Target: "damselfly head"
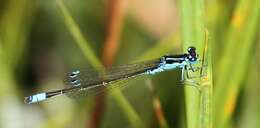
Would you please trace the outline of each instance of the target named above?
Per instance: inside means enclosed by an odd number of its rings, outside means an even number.
[[[190,62],[194,62],[197,61],[198,57],[197,53],[196,52],[196,48],[192,46],[191,46],[187,49],[188,53],[188,58]]]

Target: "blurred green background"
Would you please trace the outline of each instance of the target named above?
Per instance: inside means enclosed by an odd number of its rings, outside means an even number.
[[[160,127],[165,128],[170,127],[175,128],[179,127],[196,128],[200,127],[211,128],[256,128],[260,126],[260,89],[259,85],[260,61],[259,25],[260,11],[260,0],[171,0],[56,0],[0,0],[0,128],[7,128],[69,128],[73,127],[80,128],[102,127],[106,128],[125,127],[148,127],[155,128]],[[74,69],[101,68],[101,65],[110,66],[124,64],[157,58],[166,54],[179,54],[185,52],[188,46],[196,46],[201,58],[206,44],[208,45],[205,62],[208,66],[205,79],[198,80],[201,91],[191,86],[184,86],[180,80],[180,71],[170,71],[156,75],[144,77],[125,83],[127,87],[121,90],[117,90],[95,97],[88,97],[80,100],[69,98],[65,96],[57,97],[41,103],[28,105],[23,102],[24,97],[35,93],[64,88],[63,80],[66,73]]]

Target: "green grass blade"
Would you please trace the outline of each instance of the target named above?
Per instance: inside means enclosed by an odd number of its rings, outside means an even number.
[[[244,106],[242,109],[241,116],[239,116],[239,122],[238,124],[239,128],[243,128],[247,127],[252,128],[256,128],[260,126],[260,112],[259,110],[260,106],[260,102],[259,100],[255,100],[255,98],[260,96],[259,89],[259,82],[260,84],[259,77],[260,73],[259,75],[260,70],[258,65],[256,64],[259,63],[255,60],[258,58],[254,55],[253,59],[250,65],[250,74],[248,75],[245,90],[245,98],[243,101]]]
[[[65,6],[62,0],[57,0],[58,3],[57,3],[64,17],[65,24],[76,41],[76,42],[81,50],[84,54],[86,58],[95,69],[100,69],[98,68],[103,67],[101,63],[98,59],[95,54],[92,50],[88,44],[89,43],[83,36],[78,26],[70,14],[68,10]],[[133,108],[127,100],[123,95],[121,91],[117,90],[115,90],[112,94],[114,98],[122,109],[123,109],[129,120],[133,127],[134,126],[141,126],[142,122],[141,119]]]
[[[238,93],[239,93],[242,84],[239,84],[242,82],[246,72],[248,68],[248,64],[250,57],[251,50],[254,45],[254,40],[256,35],[257,27],[259,21],[260,13],[259,1],[257,0],[249,2],[245,0],[241,0],[238,4],[237,9],[235,10],[233,19],[231,23],[232,30],[229,36],[230,40],[231,39],[227,47],[225,53],[222,63],[226,63],[221,65],[223,69],[228,74],[221,74],[224,73],[220,71],[219,77],[216,82],[216,88],[215,99],[215,115],[216,121],[215,119],[214,125],[220,127],[226,127],[231,116],[234,111]],[[229,59],[234,57],[239,58],[239,62]],[[236,44],[236,47],[235,47],[231,44]],[[231,76],[229,72],[233,72]],[[240,32],[243,31],[243,33]]]
[[[200,128],[212,128],[213,126],[213,86],[212,66],[212,45],[213,44],[209,43],[209,36],[208,31],[206,31],[205,38],[205,48],[203,56],[204,60],[202,61],[202,65],[207,65],[207,68],[200,71],[203,76],[205,74],[206,76],[201,77],[201,88],[200,113]]]
[[[95,69],[98,69],[102,67],[102,65],[95,54],[94,53],[94,52],[90,46],[88,41],[85,38],[79,28],[79,27],[75,21],[72,17],[68,10],[65,6],[62,0],[57,0],[57,4],[62,13],[66,27],[68,28],[70,33],[73,37],[75,39],[75,43],[77,43],[77,44],[83,53],[86,58],[91,64]]]
[[[1,19],[2,19],[0,23],[0,30],[3,46],[5,49],[6,55],[5,53],[7,59],[6,62],[8,62],[10,67],[14,67],[18,65],[21,60],[22,56],[26,50],[27,43],[27,39],[29,32],[30,24],[32,20],[32,16],[34,12],[34,2],[28,1],[29,0],[24,0],[14,1],[13,0],[6,2],[8,3],[6,9],[3,11],[5,12]]]
[[[185,50],[186,51],[189,46],[194,46],[196,47],[199,54],[200,55],[202,55],[204,38],[204,9],[204,5],[203,0],[192,1],[186,0],[182,0],[180,1],[181,25],[182,36],[183,50]],[[200,126],[199,116],[200,114],[200,96],[199,91],[195,89],[192,87],[186,86],[185,89],[185,93],[186,113],[186,117],[187,127],[190,128],[196,128]],[[198,72],[193,74],[194,75],[199,76]]]

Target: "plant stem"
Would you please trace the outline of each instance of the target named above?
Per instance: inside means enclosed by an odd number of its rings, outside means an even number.
[[[214,126],[221,127],[227,127],[230,123],[229,121],[235,109],[237,98],[241,88],[241,83],[244,78],[245,74],[248,69],[249,62],[250,62],[249,57],[251,52],[254,45],[254,40],[256,36],[257,26],[259,21],[260,13],[259,0],[254,0],[249,2],[245,0],[240,0],[238,3],[233,16],[232,21],[230,25],[227,46],[225,46],[224,54],[223,58],[221,58],[219,70],[218,78],[216,82],[216,90],[214,96],[215,109],[214,110]],[[229,58],[239,58],[239,63],[231,59]],[[233,47],[235,43],[236,47]],[[232,75],[229,73],[232,72]],[[243,33],[240,32],[243,31]]]
[[[103,68],[102,64],[100,62],[93,51],[92,50],[89,45],[89,43],[83,36],[78,26],[74,20],[65,6],[62,0],[57,0],[57,3],[64,17],[64,19],[65,23],[71,34],[74,38],[79,47],[84,54],[86,58],[95,69],[100,69],[100,67]],[[119,105],[123,110],[127,116],[132,126],[143,126],[141,119],[139,116],[127,100],[119,90],[115,90],[113,94],[116,100]]]
[[[207,66],[206,70],[201,70],[201,76],[202,74],[201,81],[201,92],[200,109],[201,107],[200,114],[200,128],[212,128],[213,126],[213,113],[212,115],[213,107],[213,86],[212,67],[212,47],[211,43],[207,43],[209,42],[209,35],[207,29],[205,32],[205,49],[203,55],[204,60],[202,62],[202,66]],[[203,75],[205,74],[206,76]]]
[[[204,22],[204,1],[202,0],[191,1],[189,0],[182,0],[180,1],[181,21],[181,26],[183,46],[183,50],[185,50],[186,51],[189,46],[195,46],[199,55],[202,55],[203,52],[204,32],[205,27]],[[207,120],[207,117],[199,118],[202,114],[203,116],[205,114],[201,112],[204,111],[204,107],[207,106],[206,108],[210,109],[212,107],[207,105],[211,100],[212,99],[208,96],[212,93],[208,89],[204,90],[204,89],[200,90],[202,95],[200,95],[199,91],[189,86],[185,86],[185,94],[186,110],[187,128],[195,128],[206,125],[208,126],[208,124],[200,124],[205,121],[201,121],[203,120]],[[198,73],[191,73],[196,76],[200,76],[200,74]],[[212,116],[211,113],[208,117]],[[201,80],[199,83],[201,84]]]

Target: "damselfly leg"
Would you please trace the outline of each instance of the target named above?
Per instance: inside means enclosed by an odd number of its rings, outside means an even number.
[[[206,72],[203,71],[207,70],[207,65],[205,65],[205,57],[206,47],[205,45],[203,52],[202,60],[198,59],[199,64],[195,64],[191,63],[188,64],[183,66],[182,69],[182,71],[181,82],[185,84],[186,85],[188,85],[193,86],[199,89],[200,91],[200,80],[202,77],[206,77],[207,76]],[[189,74],[197,74],[196,76],[192,76]],[[188,72],[192,71],[191,72],[191,73]],[[201,66],[196,66],[199,65]],[[204,73],[206,74],[203,74]]]

